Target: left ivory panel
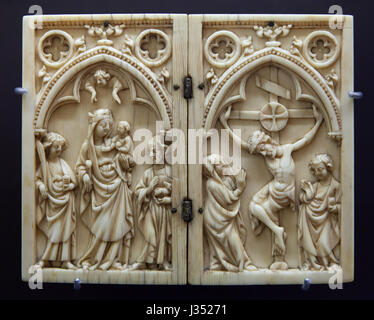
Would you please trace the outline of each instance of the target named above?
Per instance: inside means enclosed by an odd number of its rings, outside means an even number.
[[[164,156],[165,145],[158,140],[158,128],[187,130],[187,105],[180,91],[174,89],[175,85],[182,86],[183,77],[187,74],[187,15],[90,15],[62,16],[24,17],[23,38],[23,87],[29,92],[23,96],[22,193],[22,278],[26,282],[39,271],[43,282],[73,282],[78,278],[84,283],[173,284],[186,284],[186,258],[187,228],[180,216],[180,204],[187,195],[187,165],[171,166],[151,163],[159,156]],[[177,213],[173,214],[171,208],[176,208]]]

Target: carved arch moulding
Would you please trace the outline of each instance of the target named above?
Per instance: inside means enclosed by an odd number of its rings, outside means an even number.
[[[44,282],[73,282],[77,279],[84,283],[166,284],[295,284],[310,278],[313,283],[337,283],[353,281],[353,103],[347,92],[353,90],[353,17],[343,15],[336,25],[332,16],[282,15],[232,15],[114,14],[110,15],[67,15],[24,18],[23,87],[29,92],[23,96],[22,223],[22,280],[27,281],[42,277]],[[177,163],[169,160],[182,150]]]

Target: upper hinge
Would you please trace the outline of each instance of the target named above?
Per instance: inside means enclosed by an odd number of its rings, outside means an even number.
[[[189,99],[192,98],[192,77],[190,76],[185,76],[183,80],[183,89],[184,97],[185,99]]]
[[[188,199],[184,199],[182,203],[182,219],[186,222],[191,222],[193,219],[192,202],[192,200],[187,198]]]

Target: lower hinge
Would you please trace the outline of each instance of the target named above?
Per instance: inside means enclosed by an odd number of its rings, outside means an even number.
[[[184,97],[185,99],[189,99],[192,98],[192,77],[190,76],[185,76],[183,80],[183,91]]]

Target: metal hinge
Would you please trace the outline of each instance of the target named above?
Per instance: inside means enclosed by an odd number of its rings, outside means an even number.
[[[184,199],[182,203],[182,219],[186,222],[191,222],[193,218],[192,204],[192,200],[190,199]]]
[[[185,99],[189,99],[192,98],[192,77],[190,76],[185,76],[183,80],[183,89],[184,97]]]

